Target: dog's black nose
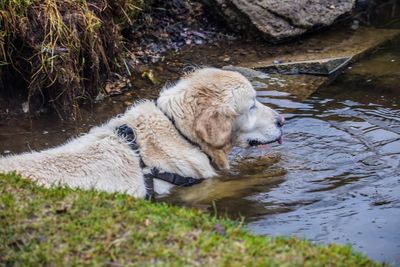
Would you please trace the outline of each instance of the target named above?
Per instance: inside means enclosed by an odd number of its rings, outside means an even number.
[[[276,120],[276,123],[278,127],[282,127],[283,126],[285,122],[285,118],[283,116],[279,115],[278,116]]]

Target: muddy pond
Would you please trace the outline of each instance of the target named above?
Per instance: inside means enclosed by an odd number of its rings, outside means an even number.
[[[351,244],[355,250],[367,254],[370,258],[400,266],[400,42],[392,42],[350,67],[334,81],[308,96],[290,94],[286,87],[290,86],[285,80],[267,74],[250,77],[261,102],[280,111],[287,118],[283,145],[272,145],[267,151],[234,149],[232,153],[233,166],[230,173],[189,188],[177,188],[170,196],[164,196],[160,200],[176,204],[195,207],[239,219],[243,219],[248,229],[255,234],[266,235],[293,235],[319,243],[334,243]],[[155,98],[159,90],[137,89],[115,98],[110,98],[82,112],[83,121],[76,123],[62,123],[53,115],[44,115],[36,119],[15,118],[0,122],[0,151],[2,155],[50,147],[63,143],[69,138],[86,132],[90,127],[102,122],[123,111],[132,101],[145,97]]]

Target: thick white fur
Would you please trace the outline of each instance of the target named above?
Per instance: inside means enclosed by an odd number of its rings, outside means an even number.
[[[277,113],[258,102],[255,98],[255,91],[247,80],[241,75],[234,72],[208,68],[198,70],[182,79],[175,85],[162,91],[156,105],[153,101],[140,101],[123,114],[98,127],[91,129],[89,133],[72,140],[58,147],[40,152],[32,152],[0,158],[0,172],[16,171],[22,176],[47,187],[56,186],[67,186],[72,188],[93,189],[109,192],[124,192],[137,197],[144,197],[146,191],[142,175],[154,166],[161,170],[195,178],[209,178],[216,175],[216,168],[229,168],[225,157],[233,145],[248,146],[248,140],[273,141],[280,137],[281,131],[276,125]],[[125,123],[136,131],[136,141],[140,147],[140,154],[148,168],[140,169],[139,152],[132,150],[123,138],[117,137],[116,128]],[[160,194],[168,193],[172,184],[155,179],[155,191]],[[219,128],[207,123],[214,120],[228,125]],[[200,146],[189,143],[176,128],[188,138]],[[212,114],[209,120],[205,115]],[[168,117],[174,120],[174,125]],[[212,159],[211,163],[208,156]]]

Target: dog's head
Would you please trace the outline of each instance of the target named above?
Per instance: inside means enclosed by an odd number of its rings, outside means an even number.
[[[284,119],[276,111],[261,104],[256,98],[256,92],[248,80],[239,73],[212,68],[204,68],[195,71],[182,78],[173,86],[164,89],[157,100],[157,104],[163,112],[173,119],[177,128],[188,138],[199,145],[212,159],[219,169],[229,169],[227,155],[232,146],[248,147],[266,144],[281,140]]]

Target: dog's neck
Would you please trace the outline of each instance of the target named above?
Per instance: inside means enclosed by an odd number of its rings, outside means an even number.
[[[197,137],[191,134],[188,130],[183,128],[175,118],[175,115],[171,112],[163,110],[162,106],[158,105],[156,100],[156,105],[165,116],[170,120],[172,124],[181,136],[191,144],[200,148],[208,157],[210,161],[216,168],[221,170],[225,170],[229,169],[229,163],[227,157],[228,154],[231,149],[231,145],[230,144],[220,149],[215,149],[203,144],[199,141]]]
[[[199,144],[194,141],[181,131],[179,127],[176,125],[174,117],[169,115],[166,113],[156,104],[157,108],[159,108],[162,112],[170,121],[180,135],[188,142],[192,145],[201,148]]]
[[[149,167],[156,167],[164,171],[195,178],[208,178],[216,175],[216,168],[212,166],[211,162],[204,151],[185,140],[165,114],[157,107],[153,101],[143,101],[136,104],[123,115],[116,118],[108,123],[108,128],[113,130],[121,125],[125,124],[134,130],[136,134],[136,141],[140,149],[140,153],[145,164]]]

